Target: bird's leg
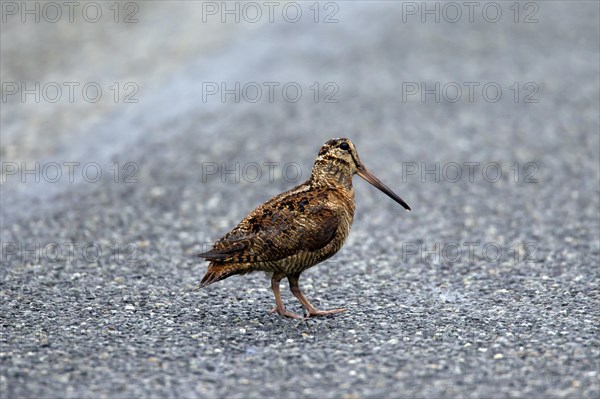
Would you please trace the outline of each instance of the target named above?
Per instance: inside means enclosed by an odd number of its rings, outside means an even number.
[[[348,310],[344,308],[333,309],[324,311],[317,310],[313,306],[303,294],[300,289],[299,284],[299,275],[294,275],[292,276],[288,276],[289,285],[292,292],[302,304],[306,309],[308,313],[308,317],[317,316],[321,316],[339,313]]]
[[[272,278],[271,283],[272,289],[275,297],[276,307],[269,312],[272,313],[276,312],[283,316],[294,318],[303,318],[303,316],[287,311],[284,305],[281,297],[280,288],[280,281],[283,277],[275,274],[274,274]]]

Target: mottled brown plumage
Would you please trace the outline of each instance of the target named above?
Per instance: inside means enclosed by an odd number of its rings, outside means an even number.
[[[368,171],[360,161],[357,151],[350,140],[342,138],[327,141],[319,152],[309,179],[298,186],[274,197],[257,208],[245,218],[231,231],[216,242],[210,251],[197,255],[210,261],[207,272],[196,288],[201,288],[236,274],[245,274],[256,271],[263,271],[272,275],[272,286],[277,306],[271,311],[287,317],[302,317],[286,310],[281,299],[279,284],[281,279],[287,278],[292,292],[307,310],[308,317],[337,313],[346,309],[336,309],[325,311],[316,310],[300,291],[298,280],[302,272],[334,255],[342,246],[348,235],[354,217],[354,193],[351,180],[354,174],[359,175],[409,210],[408,205]]]

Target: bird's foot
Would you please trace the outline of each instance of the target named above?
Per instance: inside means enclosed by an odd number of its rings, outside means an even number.
[[[336,308],[338,309],[324,310],[324,311],[313,309],[309,311],[308,316],[309,317],[319,316],[323,316],[335,314],[343,312],[348,310],[345,308]]]
[[[276,307],[269,311],[270,314],[274,313],[278,313],[279,315],[287,317],[300,319],[304,319],[306,317],[288,311],[284,308],[285,309],[279,309]]]

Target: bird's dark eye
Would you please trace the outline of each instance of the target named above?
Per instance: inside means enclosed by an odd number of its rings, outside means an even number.
[[[350,148],[348,143],[346,142],[344,142],[340,144],[339,148],[343,150],[349,150],[349,148]]]

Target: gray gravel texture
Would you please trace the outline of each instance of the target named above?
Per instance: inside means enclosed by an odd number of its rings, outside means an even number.
[[[314,22],[313,2],[297,2],[303,10],[302,21],[289,24],[276,12],[272,24],[267,19],[267,8],[259,22],[221,23],[218,14],[203,22],[202,2],[138,3],[137,24],[114,24],[109,3],[101,3],[105,16],[97,25],[78,19],[73,23],[24,22],[10,15],[2,22],[2,82],[97,82],[103,88],[103,99],[89,104],[79,96],[73,102],[21,101],[17,95],[2,102],[2,265],[0,270],[0,387],[3,398],[268,397],[296,398],[468,397],[539,397],[599,398],[598,282],[599,283],[599,7],[597,1],[520,3],[518,23],[514,22],[513,2],[498,2],[503,17],[495,24],[482,18],[482,2],[469,23],[466,7],[455,24],[429,17],[423,22],[399,2],[320,3],[319,23]],[[355,183],[357,214],[346,246],[332,259],[307,271],[300,280],[306,294],[319,308],[348,307],[348,313],[305,321],[282,319],[266,312],[274,305],[268,278],[261,273],[231,278],[197,292],[191,292],[207,266],[192,256],[217,239],[258,204],[306,179],[319,147],[329,137],[348,136],[354,141],[367,167],[402,196],[414,209],[409,213],[357,177]],[[207,83],[296,82],[304,91],[298,103],[283,98],[280,91],[270,103],[266,89],[258,102],[202,96]],[[32,175],[9,174],[6,165],[97,162],[104,174],[98,183],[83,181],[78,168],[74,183],[68,182],[66,166],[56,184],[40,171],[40,183]],[[431,94],[424,100],[405,91],[422,83],[442,89],[450,81],[463,88],[463,98],[453,103],[455,84],[436,101]],[[113,102],[110,84],[136,82],[138,103]],[[482,97],[481,88],[492,81],[503,90],[497,103]],[[302,311],[284,284],[284,300],[293,311]],[[322,24],[322,18],[337,10],[338,23]],[[477,82],[472,103],[463,82]],[[420,174],[439,163],[440,176]],[[317,81],[321,87],[319,102],[310,88]],[[337,88],[334,104],[322,101]],[[238,176],[223,172],[239,164]],[[462,167],[462,176],[455,178],[455,162]],[[495,163],[503,175],[495,182]],[[116,183],[112,163],[121,172]],[[266,162],[275,162],[271,178]],[[472,180],[466,162],[474,162]],[[525,15],[538,22],[524,23]]]

